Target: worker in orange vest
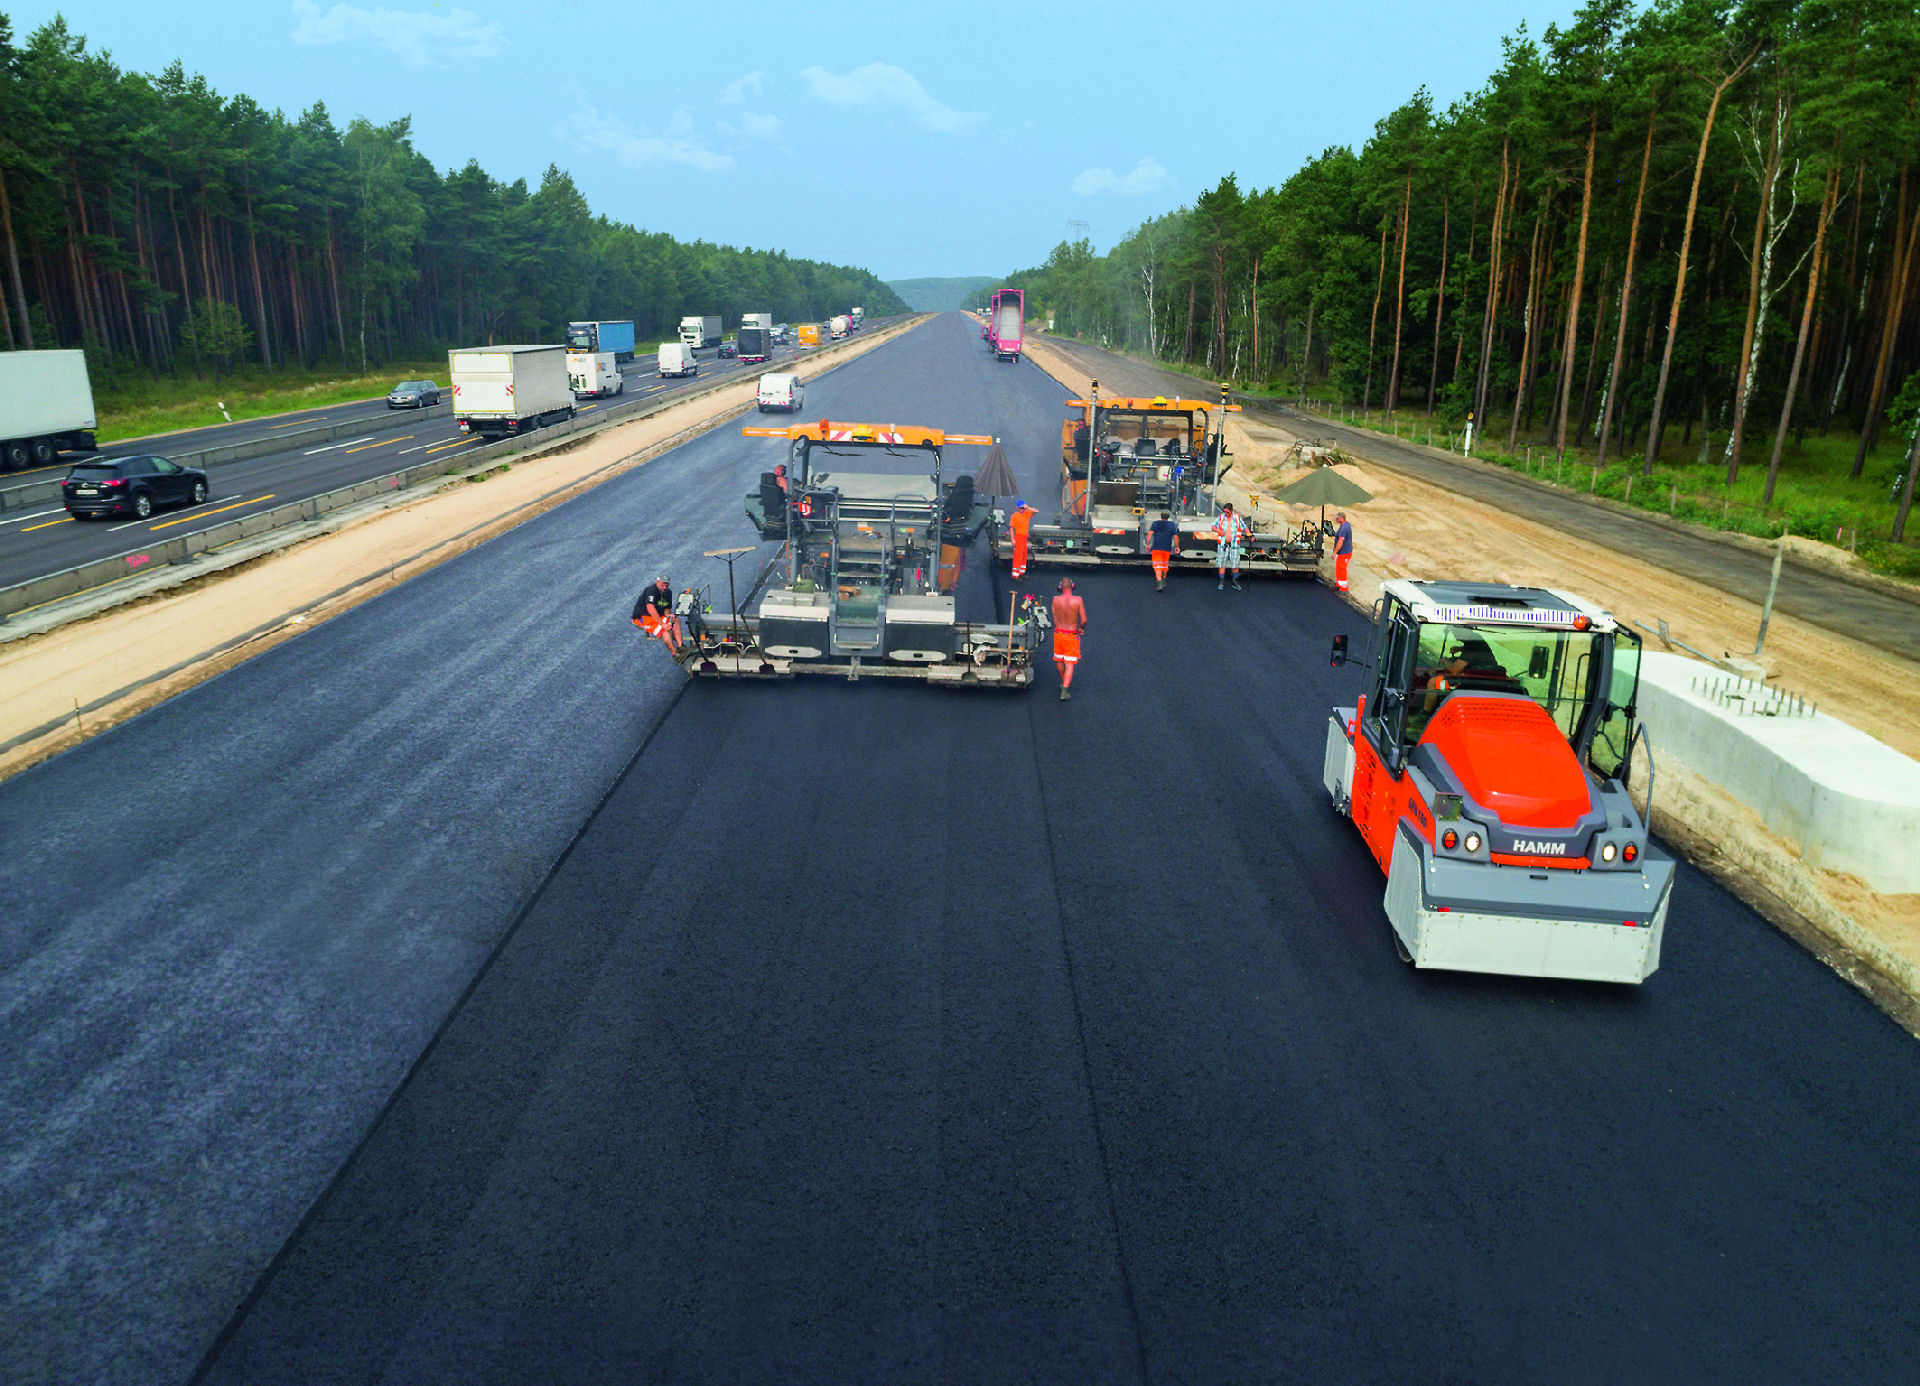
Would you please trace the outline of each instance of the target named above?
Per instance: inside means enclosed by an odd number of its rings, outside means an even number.
[[[1036,511],[1022,499],[1016,499],[1015,508],[1009,521],[1013,545],[1012,568],[1011,577],[1017,580],[1024,576],[1028,565],[1029,539],[1029,528]]]

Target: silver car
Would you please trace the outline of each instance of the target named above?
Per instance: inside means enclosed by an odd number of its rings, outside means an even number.
[[[431,380],[401,381],[387,397],[387,408],[422,408],[437,405],[441,398],[440,388]]]

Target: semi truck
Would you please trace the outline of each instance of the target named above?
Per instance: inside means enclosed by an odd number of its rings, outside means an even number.
[[[723,334],[722,319],[718,316],[683,316],[678,334],[682,343],[696,350],[719,344]]]
[[[743,325],[739,331],[737,339],[739,361],[743,364],[765,362],[770,354],[771,328],[759,325],[747,326]]]
[[[464,433],[496,438],[517,435],[573,417],[575,409],[565,347],[557,345],[506,345],[450,350],[449,360],[456,425]]]
[[[623,394],[624,390],[624,377],[618,366],[615,353],[608,351],[592,353],[569,351],[566,358],[572,393],[577,397],[598,397]]]
[[[635,330],[632,321],[589,321],[569,323],[566,335],[566,345],[571,353],[612,353],[620,365],[630,362],[635,358]]]
[[[831,340],[842,340],[847,336],[850,328],[849,318],[844,315],[837,315],[832,318],[829,325]]]
[[[865,314],[863,307],[857,306],[851,309],[849,315],[852,327],[857,329],[863,326]]]
[[[774,326],[774,316],[770,313],[745,313],[742,318],[740,325],[742,329],[757,327],[766,329],[770,334]]]
[[[94,404],[84,352],[74,349],[0,352],[0,471],[50,465],[59,451],[92,451],[96,446]]]
[[[1019,289],[1003,289],[994,296],[989,322],[991,335],[989,341],[997,360],[1006,361],[1018,361],[1022,349],[1024,310],[1024,291]]]

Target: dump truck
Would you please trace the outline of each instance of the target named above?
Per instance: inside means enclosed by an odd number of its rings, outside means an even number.
[[[955,596],[967,546],[990,520],[990,503],[974,491],[971,475],[945,480],[944,451],[954,445],[990,445],[993,439],[927,427],[822,421],[783,428],[744,427],[743,436],[784,441],[785,487],[771,470],[746,498],[746,512],[762,540],[778,540],[780,547],[724,618],[704,619],[687,635],[680,662],[697,677],[781,678],[807,674],[912,678],[947,687],[1018,690],[1031,685],[1038,627],[1031,621],[960,618]],[[878,470],[839,470],[841,463]]]
[[[997,360],[1006,361],[1017,361],[1023,348],[1024,314],[1024,291],[1019,289],[1002,289],[993,296],[989,320],[990,328],[990,345]]]
[[[600,321],[570,322],[566,334],[566,344],[569,351],[575,353],[612,353],[620,365],[635,360],[636,344],[634,325],[630,320],[620,321]]]
[[[679,331],[680,342],[693,349],[698,350],[720,343],[723,335],[722,319],[718,316],[696,316],[683,316]]]
[[[1215,570],[1219,542],[1213,531],[1219,512],[1218,487],[1232,465],[1224,434],[1224,416],[1240,408],[1228,403],[1224,386],[1217,402],[1165,397],[1101,397],[1096,379],[1086,399],[1070,399],[1061,432],[1061,486],[1058,509],[1050,523],[1034,518],[1027,528],[1026,563],[1066,566],[1150,565],[1149,531],[1164,510],[1179,527],[1180,545],[1170,561],[1171,569]],[[1242,542],[1242,574],[1317,574],[1325,538],[1317,525],[1288,526],[1241,516],[1253,530]],[[1019,559],[1012,517],[1002,513],[996,520],[993,544],[996,558]]]
[[[1352,706],[1333,708],[1326,735],[1322,778],[1335,810],[1351,819],[1386,876],[1384,909],[1400,956],[1418,967],[1639,984],[1658,967],[1675,865],[1651,840],[1652,757],[1636,708],[1641,640],[1608,613],[1566,592],[1501,584],[1395,580],[1385,583],[1372,636],[1366,690]],[[1644,817],[1628,788],[1637,749],[1644,749],[1648,779]],[[1351,658],[1346,636],[1335,636],[1331,663],[1340,668]]]
[[[77,349],[0,351],[0,471],[49,466],[61,451],[93,451],[96,447],[96,417],[85,353]]]
[[[575,407],[565,348],[557,345],[506,345],[452,350],[449,354],[454,416],[460,432],[489,437],[515,436],[574,416]]]

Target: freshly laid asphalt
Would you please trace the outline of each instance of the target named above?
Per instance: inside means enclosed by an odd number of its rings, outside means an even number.
[[[1572,490],[1545,485],[1489,464],[1471,463],[1277,404],[1244,400],[1245,408],[1277,415],[1297,435],[1339,438],[1366,460],[1602,546],[1757,605],[1765,601],[1771,579],[1772,553],[1619,507],[1592,503]],[[1920,660],[1920,599],[1798,562],[1783,563],[1775,599],[1777,610],[1912,660]],[[1048,339],[1114,388],[1194,391],[1195,377],[1144,365],[1084,343]],[[1635,622],[1655,623],[1664,613],[1652,610],[1621,613]],[[1215,387],[1208,386],[1202,395],[1213,399]]]
[[[1662,969],[1641,989],[1413,972],[1394,957],[1374,863],[1318,786],[1327,709],[1358,685],[1322,655],[1357,619],[1319,586],[1273,581],[1230,593],[1184,574],[1162,595],[1138,572],[1089,575],[1087,661],[1074,694],[962,695],[889,683],[689,684],[626,623],[633,592],[654,568],[712,576],[696,552],[750,541],[737,496],[773,454],[724,427],[0,787],[9,913],[0,996],[0,1265],[10,1294],[0,1378],[238,1381],[1907,1380],[1920,1342],[1920,1049],[1853,991],[1697,872],[1681,868]],[[808,414],[1000,432],[1032,499],[1049,494],[1063,391],[1031,366],[994,364],[952,314],[809,385]],[[976,561],[961,603],[981,617],[1005,596]]]

